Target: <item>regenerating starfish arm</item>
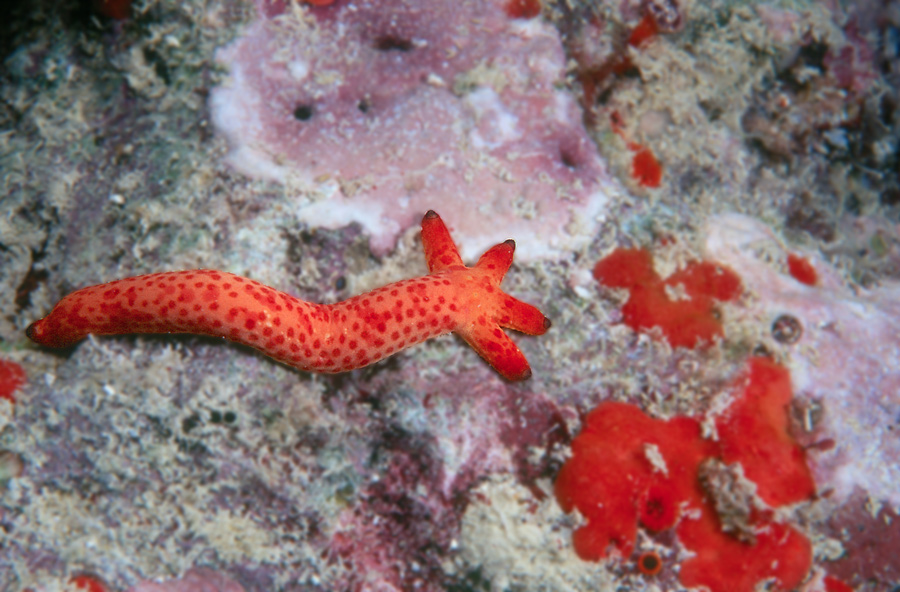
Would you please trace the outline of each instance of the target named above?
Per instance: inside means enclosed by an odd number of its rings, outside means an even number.
[[[465,266],[445,224],[435,212],[429,210],[422,222],[423,245],[430,275],[401,281],[335,304],[309,303],[246,278],[216,270],[194,270],[149,274],[84,288],[64,297],[47,316],[26,328],[27,337],[44,347],[71,347],[89,334],[166,333],[192,333],[221,337],[254,347],[277,360],[306,371],[337,373],[363,367],[429,338],[449,332],[457,333],[507,380],[523,380],[532,375],[526,358],[500,327],[535,335],[545,334],[551,323],[539,310],[500,291],[500,283],[512,262],[515,244],[511,239],[488,250],[471,269]]]

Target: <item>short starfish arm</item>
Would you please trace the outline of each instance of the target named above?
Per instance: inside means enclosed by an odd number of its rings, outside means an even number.
[[[503,298],[496,314],[496,320],[500,327],[512,329],[530,335],[543,335],[552,325],[551,321],[546,317],[535,307],[503,293]]]
[[[453,267],[463,267],[463,263],[457,247],[452,238],[446,225],[436,212],[429,210],[425,215],[422,221],[422,238],[426,261],[429,271],[435,273]]]
[[[515,247],[515,241],[511,239],[492,247],[481,256],[473,269],[484,270],[490,279],[499,286],[500,283],[512,264]]]
[[[540,335],[545,333],[552,324],[538,309],[515,298],[499,290],[499,284],[512,264],[515,247],[515,240],[509,239],[503,243],[496,245],[483,254],[474,268],[485,272],[490,282],[496,286],[498,301],[497,309],[494,313],[494,319],[500,327],[512,329],[530,335]],[[486,291],[493,292],[492,288],[484,285]]]
[[[489,324],[483,325],[473,325],[456,331],[471,347],[503,377],[511,381],[518,381],[530,378],[532,374],[530,366],[524,355],[512,340],[495,324]]]

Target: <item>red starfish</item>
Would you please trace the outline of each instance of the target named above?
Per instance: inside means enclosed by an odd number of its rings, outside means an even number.
[[[78,290],[62,299],[47,317],[29,325],[25,334],[38,344],[50,347],[69,347],[90,334],[160,333],[177,332],[218,336],[254,347],[273,358],[303,370],[333,373],[363,367],[426,339],[452,331],[459,335],[505,378],[518,381],[532,376],[526,358],[500,327],[535,335],[545,334],[551,323],[539,310],[500,291],[500,283],[512,263],[515,242],[510,240],[490,248],[471,269],[465,266],[445,224],[434,211],[429,211],[422,220],[423,245],[430,275],[401,281],[332,305],[309,303],[245,278],[211,269],[158,273],[119,280]]]

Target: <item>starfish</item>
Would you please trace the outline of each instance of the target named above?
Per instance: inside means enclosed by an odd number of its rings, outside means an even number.
[[[429,276],[400,281],[335,304],[310,303],[243,277],[216,270],[192,270],[149,274],[84,288],[64,297],[46,317],[29,325],[25,334],[39,345],[58,348],[72,346],[90,334],[101,335],[139,333],[191,333],[221,337],[253,347],[275,359],[305,371],[335,373],[361,368],[429,338],[450,332],[458,334],[506,380],[524,380],[532,375],[526,357],[501,328],[509,328],[531,335],[545,334],[551,323],[538,309],[504,293],[499,287],[514,258],[515,242],[510,239],[487,250],[473,267],[466,268],[443,220],[432,210],[422,219],[422,238]]]

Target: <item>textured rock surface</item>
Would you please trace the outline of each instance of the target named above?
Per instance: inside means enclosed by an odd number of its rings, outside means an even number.
[[[829,398],[846,390],[823,381],[853,376],[816,365],[814,355],[774,339],[770,315],[754,315],[759,290],[719,305],[723,342],[703,351],[671,347],[622,324],[623,294],[600,289],[589,271],[615,248],[647,248],[662,278],[702,258],[708,218],[737,211],[766,222],[787,250],[804,255],[828,278],[824,260],[843,277],[800,294],[837,309],[879,294],[900,269],[900,193],[896,180],[898,125],[897,1],[849,3],[856,15],[843,14],[839,3],[752,4],[730,0],[545,0],[532,20],[505,19],[493,3],[462,3],[456,15],[441,1],[352,3],[371,17],[364,27],[347,0],[294,13],[285,2],[257,5],[245,0],[160,0],[133,3],[131,20],[111,22],[86,11],[90,1],[19,2],[0,24],[0,357],[23,367],[28,381],[0,405],[0,454],[8,463],[0,489],[0,589],[61,592],[74,574],[94,574],[114,592],[145,582],[177,581],[199,566],[227,577],[249,592],[383,590],[677,590],[682,547],[674,537],[639,530],[633,557],[597,563],[579,561],[570,544],[578,519],[563,515],[548,493],[583,414],[603,401],[629,401],[657,419],[704,414],[724,396],[747,355],[764,351],[813,373],[810,383],[829,395],[817,407],[801,396],[793,413],[827,488],[847,461],[824,431]],[[506,237],[551,259],[528,262],[518,256],[503,288],[546,311],[554,327],[539,339],[518,339],[535,372],[528,383],[503,384],[465,344],[440,338],[365,370],[329,377],[294,372],[240,347],[181,336],[94,338],[65,353],[35,349],[22,333],[61,297],[81,287],[132,275],[204,267],[240,274],[307,300],[332,303],[426,271],[414,230],[370,249],[370,237],[397,231],[380,216],[351,224],[377,186],[337,182],[341,169],[352,182],[368,166],[384,179],[389,210],[421,186],[441,197],[438,210],[464,249],[473,254]],[[890,504],[860,490],[844,499],[835,489],[807,505],[779,509],[813,544],[815,573],[833,575],[866,592],[892,591],[900,577],[900,521]],[[247,129],[265,150],[273,121],[285,124],[284,149],[262,155],[277,174],[296,169],[295,157],[322,160],[313,180],[284,173],[284,182],[252,179],[225,162],[236,155],[213,123],[208,97],[238,83],[213,56],[246,46],[248,59],[271,60],[269,48],[249,44],[250,34],[268,31],[284,51],[280,67],[262,73],[235,60],[233,72],[273,84],[258,94],[273,101],[229,114],[261,124]],[[336,162],[326,141],[341,130],[323,125],[308,156],[297,156],[290,139],[306,115],[295,99],[322,100],[356,126],[366,116],[384,123],[375,144],[361,144],[362,131],[340,145],[351,162]],[[591,193],[607,195],[600,225],[583,213],[560,235],[554,216],[532,218],[527,199],[505,216],[492,200],[514,185],[526,195],[550,185],[563,196],[552,204],[585,212]],[[372,35],[395,30],[436,45],[457,37],[459,19],[479,6],[488,36],[463,35],[456,62],[438,63],[426,45],[405,46],[402,35],[371,46]],[[849,398],[839,434],[871,443],[888,416]],[[669,7],[682,24],[634,46],[626,43],[648,12]],[[658,189],[634,179],[632,142],[651,150],[662,166]],[[589,144],[584,164],[561,152],[582,98]],[[448,161],[421,173],[414,148],[427,162],[447,136],[446,116],[458,122]],[[635,569],[636,555],[658,552],[663,570],[651,579]],[[888,375],[869,342],[851,354],[873,365],[869,380]],[[889,446],[862,460],[864,481],[873,478]],[[305,216],[339,202],[328,230]],[[600,157],[631,194],[608,190]],[[373,73],[344,67],[362,55],[381,64]],[[843,337],[802,326],[833,350]],[[440,131],[434,142],[405,140],[416,129]],[[359,87],[392,82],[360,105]],[[580,246],[575,250],[542,242],[546,232]],[[389,5],[420,10],[392,23]],[[502,152],[502,142],[525,147],[514,157]],[[311,35],[320,35],[326,55],[314,52]],[[861,317],[890,304],[876,299]],[[333,68],[317,76],[303,64]]]

